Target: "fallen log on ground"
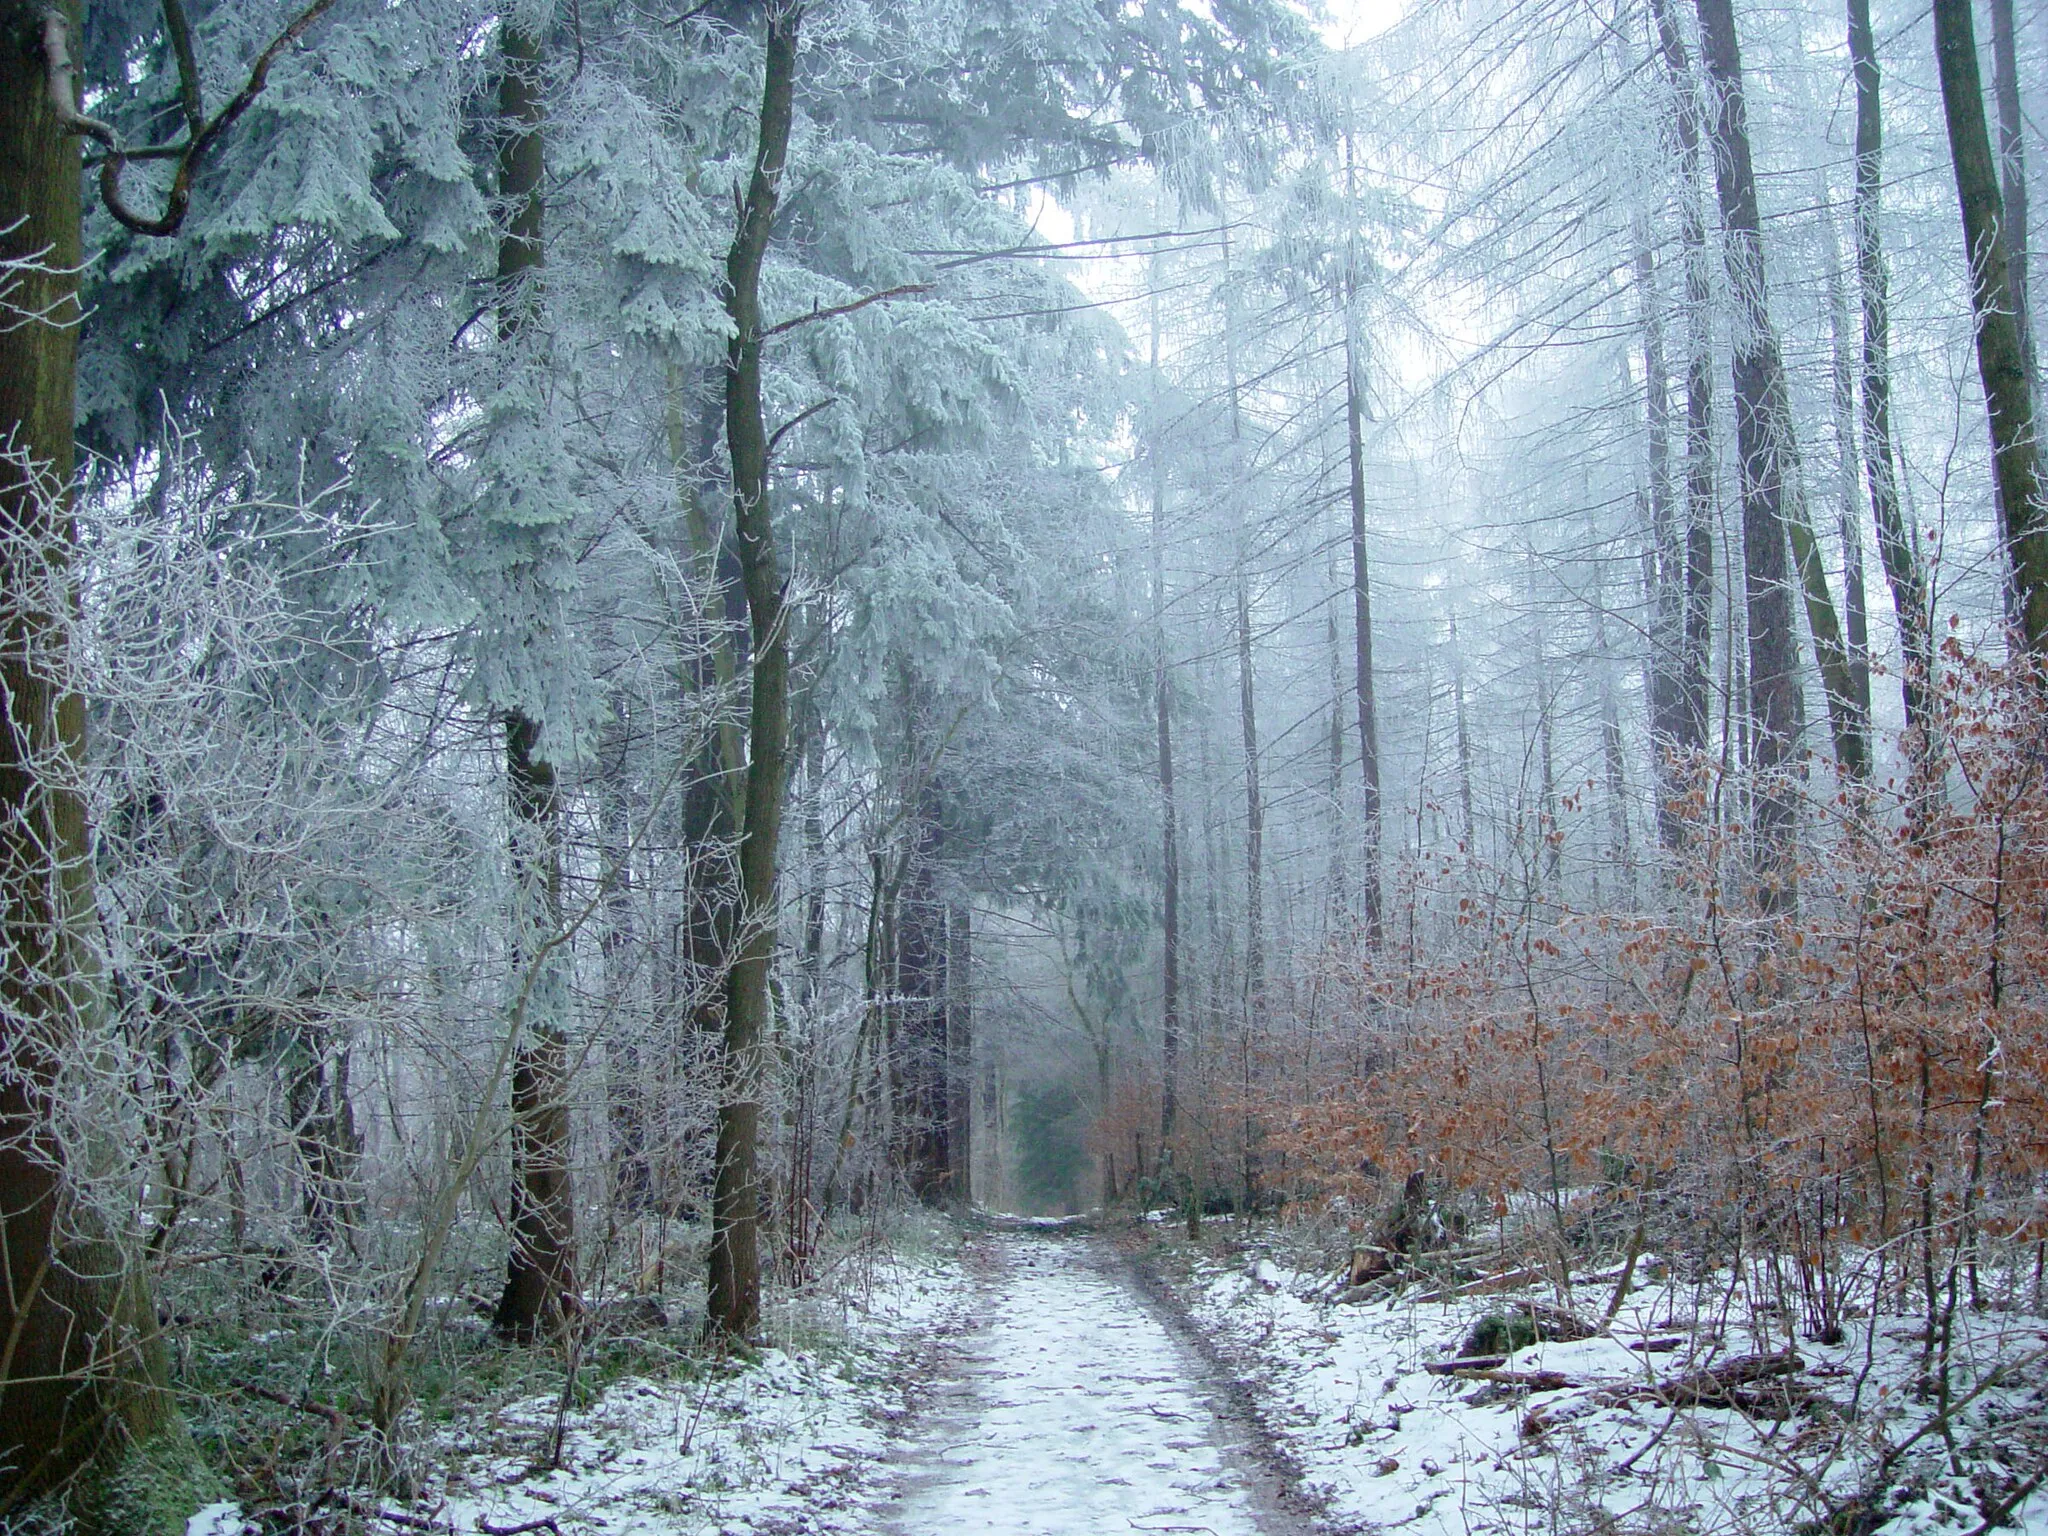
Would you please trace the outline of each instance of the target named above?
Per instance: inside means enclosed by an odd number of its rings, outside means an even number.
[[[1500,1369],[1474,1369],[1452,1373],[1459,1379],[1486,1383],[1501,1386],[1523,1388],[1532,1393],[1559,1391],[1578,1387],[1584,1384],[1562,1372],[1553,1370],[1519,1371]]]
[[[1786,1379],[1804,1370],[1805,1362],[1793,1347],[1776,1353],[1738,1356],[1709,1367],[1689,1371],[1657,1383],[1608,1388],[1595,1397],[1605,1407],[1635,1401],[1650,1401],[1673,1407],[1731,1408],[1761,1416],[1783,1418],[1802,1407],[1813,1395],[1811,1389]]]
[[[1503,1355],[1473,1355],[1441,1361],[1425,1362],[1422,1369],[1429,1374],[1439,1376],[1455,1376],[1462,1372],[1500,1368],[1505,1365],[1507,1357]]]

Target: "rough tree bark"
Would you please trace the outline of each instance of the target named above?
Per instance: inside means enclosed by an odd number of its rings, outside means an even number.
[[[504,1339],[524,1344],[558,1332],[576,1312],[574,1198],[570,1167],[569,1048],[565,1024],[568,983],[557,959],[539,953],[561,924],[561,807],[554,768],[538,754],[540,724],[515,710],[506,719],[506,767],[511,802],[515,967],[543,964],[545,973],[532,979],[528,1019],[513,1060],[511,1087],[514,1180],[507,1278],[493,1318],[493,1330]]]
[[[784,585],[768,493],[769,449],[762,399],[760,275],[770,239],[790,137],[801,9],[774,4],[767,15],[763,87],[755,160],[726,267],[726,308],[735,328],[726,354],[725,397],[737,549],[748,610],[752,655],[745,786],[739,837],[740,932],[727,978],[709,1267],[708,1328],[714,1334],[743,1339],[757,1332],[760,1321],[758,1139],[771,1003],[770,974],[776,938],[775,883],[785,784],[788,726],[789,647],[783,613]]]
[[[2024,645],[2037,658],[2048,658],[2048,530],[2044,522],[2030,383],[2016,304],[1998,174],[1987,127],[1970,0],[1935,0],[1933,12],[1939,73],[1970,276],[1980,380],[1987,403],[1997,493],[2004,511],[2004,532],[2016,590],[2019,625]]]
[[[541,948],[561,924],[561,810],[554,766],[539,755],[543,724],[515,708],[505,718],[507,783],[511,806],[515,967],[543,963],[546,973],[531,980],[532,1006],[513,1062],[511,1096],[513,1143],[512,1241],[506,1279],[492,1323],[499,1337],[523,1343],[558,1331],[576,1310],[574,1198],[570,1169],[569,1053],[566,1029],[567,983],[556,960],[540,958]],[[543,267],[545,64],[541,39],[509,25],[502,33],[499,102],[498,194],[508,213],[498,249],[497,296],[500,343],[509,350],[527,346],[538,310],[538,289]]]
[[[71,781],[84,767],[86,702],[72,691],[65,616],[75,539],[70,516],[81,237],[80,150],[59,121],[45,73],[45,20],[76,35],[77,10],[11,1],[0,6],[0,258],[27,264],[7,302],[15,314],[0,336],[0,610],[0,1060],[0,1470],[0,1525],[11,1524],[25,1501],[49,1492],[66,1495],[82,1529],[132,1536],[175,1536],[214,1489],[167,1390],[167,1357],[133,1233],[114,1229],[95,1206],[57,1131],[61,1073],[102,1007],[87,807]]]

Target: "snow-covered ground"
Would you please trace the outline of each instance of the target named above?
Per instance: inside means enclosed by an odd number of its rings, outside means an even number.
[[[1332,1531],[1410,1530],[1422,1536],[1549,1532],[1792,1533],[1866,1484],[1880,1455],[1935,1422],[1915,1323],[1896,1314],[1850,1324],[1840,1345],[1755,1335],[1729,1318],[1728,1289],[1655,1278],[1633,1291],[1600,1337],[1535,1344],[1513,1353],[1506,1366],[1516,1373],[1554,1372],[1569,1384],[1546,1390],[1424,1370],[1455,1356],[1475,1321],[1518,1300],[1558,1303],[1549,1289],[1419,1299],[1422,1292],[1350,1305],[1330,1300],[1329,1275],[1302,1273],[1253,1248],[1225,1261],[1161,1249],[1152,1257],[1195,1322],[1253,1392],[1262,1419],[1302,1469],[1303,1491],[1321,1502]],[[1941,1434],[1929,1431],[1896,1462],[1892,1494],[1861,1531],[1972,1533],[2048,1459],[2039,1363],[1966,1404],[1954,1417],[1962,1475],[1957,1475]],[[1801,1362],[1792,1389],[1809,1403],[1786,1418],[1750,1417],[1732,1408],[1678,1407],[1644,1389],[1745,1354],[1780,1352],[1792,1342]],[[2020,1311],[1965,1312],[1957,1318],[1958,1396],[1995,1361],[2024,1362],[2048,1337],[2040,1318]],[[1614,1289],[1612,1275],[1574,1291],[1572,1312],[1597,1321]],[[2018,1501],[2010,1528],[2048,1534],[2048,1492]]]
[[[900,1496],[882,1527],[894,1536],[1085,1536],[1113,1532],[1206,1532],[1216,1536],[1253,1536],[1286,1528],[1259,1470],[1234,1437],[1197,1360],[1140,1298],[1123,1263],[1096,1239],[1015,1233],[984,1239],[976,1311],[982,1325],[964,1338],[931,1407],[902,1448]]]
[[[1154,1233],[1140,1261],[1168,1287],[1173,1307],[1162,1307],[1138,1285],[1128,1257],[1100,1236],[1018,1225],[875,1257],[859,1285],[783,1305],[774,1346],[749,1362],[685,1359],[674,1373],[618,1378],[564,1420],[560,1462],[548,1470],[559,1395],[535,1395],[442,1428],[423,1449],[430,1485],[393,1528],[476,1536],[551,1531],[557,1536],[1091,1536],[1108,1531],[1273,1536],[1308,1530],[1304,1498],[1329,1532],[1413,1531],[1419,1536],[1934,1536],[1984,1536],[2009,1501],[2012,1529],[2048,1536],[2048,1493],[2029,1496],[2048,1455],[2048,1324],[2028,1309],[1958,1310],[1946,1436],[1913,1319],[1851,1317],[1839,1344],[1787,1338],[1784,1318],[1723,1274],[1685,1283],[1646,1258],[1638,1284],[1595,1336],[1510,1350],[1503,1367],[1447,1368],[1480,1318],[1522,1304],[1549,1305],[1593,1323],[1605,1316],[1615,1276],[1590,1276],[1570,1294],[1495,1286],[1337,1302],[1331,1280],[1260,1246],[1200,1250]],[[1745,1356],[1781,1356],[1786,1397],[1775,1413],[1679,1402],[1674,1382]],[[243,1536],[238,1511],[219,1505],[194,1518],[192,1536]],[[1881,1482],[1884,1499],[1866,1518],[1847,1510],[1850,1495]],[[1997,1362],[2007,1373],[1972,1394]]]
[[[534,1471],[550,1440],[558,1401],[538,1396],[503,1408],[480,1434],[472,1425],[443,1436],[435,1451],[440,1473],[426,1501],[437,1527],[466,1536],[552,1519],[560,1536],[602,1531],[609,1536],[807,1536],[872,1529],[875,1508],[889,1493],[892,1428],[910,1412],[923,1365],[935,1342],[956,1326],[968,1292],[956,1255],[931,1251],[914,1258],[884,1256],[873,1265],[872,1283],[784,1309],[774,1331],[788,1342],[763,1350],[753,1362],[729,1362],[692,1379],[629,1378],[610,1383],[595,1404],[570,1416],[559,1470]]]

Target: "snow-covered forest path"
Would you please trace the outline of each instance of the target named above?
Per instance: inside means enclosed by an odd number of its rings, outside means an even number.
[[[1199,1357],[1170,1330],[1113,1252],[1093,1238],[1008,1231],[978,1241],[979,1327],[966,1336],[930,1410],[902,1448],[898,1497],[883,1516],[889,1536],[957,1536],[967,1531],[1019,1536],[1074,1536],[1110,1532],[1205,1532],[1217,1536],[1281,1536],[1309,1528],[1277,1502],[1275,1479],[1261,1463],[1253,1437],[1222,1397]]]

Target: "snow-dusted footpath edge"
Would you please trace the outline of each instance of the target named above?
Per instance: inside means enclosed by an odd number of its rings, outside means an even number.
[[[1192,1271],[1170,1261],[1147,1230],[1130,1228],[1111,1237],[1145,1299],[1170,1330],[1207,1367],[1211,1392],[1237,1427],[1239,1452],[1256,1457],[1281,1507],[1333,1536],[1345,1536],[1365,1528],[1345,1523],[1334,1508],[1329,1489],[1312,1479],[1292,1439],[1271,1420],[1269,1400],[1255,1386],[1263,1374],[1258,1361],[1241,1348],[1232,1348],[1226,1333],[1205,1324],[1187,1302]]]
[[[444,1434],[436,1447],[435,1526],[463,1536],[551,1519],[562,1536],[834,1536],[868,1529],[892,1488],[892,1448],[919,1411],[934,1362],[964,1325],[973,1290],[958,1244],[949,1241],[925,1253],[877,1255],[863,1283],[781,1307],[771,1327],[780,1340],[750,1361],[717,1366],[695,1376],[635,1376],[612,1382],[596,1402],[570,1417],[560,1469],[535,1471],[535,1447],[547,1443],[557,1405],[549,1396],[514,1401],[480,1424]]]

